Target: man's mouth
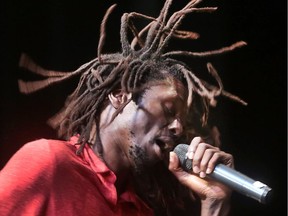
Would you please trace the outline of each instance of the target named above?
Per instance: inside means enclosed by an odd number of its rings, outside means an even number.
[[[155,140],[155,152],[161,161],[162,161],[166,164],[168,164],[169,160],[169,154],[173,149],[175,144],[173,140],[169,137],[157,137]]]
[[[165,137],[159,137],[161,138],[157,138],[156,137],[155,142],[159,147],[162,153],[164,153],[172,151],[172,150],[174,147],[174,143],[171,138]]]

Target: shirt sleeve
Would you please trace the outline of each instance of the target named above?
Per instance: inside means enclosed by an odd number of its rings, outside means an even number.
[[[0,172],[0,215],[41,215],[41,211],[45,208],[45,203],[49,193],[49,186],[51,183],[51,176],[55,167],[53,167],[53,154],[51,154],[46,140],[43,139],[25,144],[22,148],[17,151]]]

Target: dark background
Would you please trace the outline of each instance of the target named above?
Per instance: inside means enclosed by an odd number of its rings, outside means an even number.
[[[183,23],[183,28],[199,32],[201,36],[197,41],[172,42],[171,47],[175,49],[186,49],[190,51],[203,51],[220,48],[241,40],[247,41],[248,46],[230,53],[216,57],[204,59],[189,59],[195,71],[201,71],[200,76],[207,76],[203,64],[207,61],[212,62],[222,78],[225,89],[239,96],[249,103],[247,107],[226,99],[219,100],[218,106],[212,112],[212,120],[217,123],[222,135],[223,149],[232,153],[235,158],[236,169],[255,179],[265,183],[273,188],[274,194],[272,202],[265,205],[239,194],[234,193],[232,199],[232,211],[235,216],[248,215],[286,215],[287,209],[287,106],[286,102],[287,98],[286,54],[287,48],[287,8],[286,1],[250,0],[207,0],[203,5],[218,6],[218,10],[211,14],[194,14],[187,17]],[[42,137],[51,138],[56,137],[56,133],[46,125],[45,121],[60,109],[66,96],[75,88],[77,79],[72,79],[48,88],[30,95],[23,95],[18,92],[17,79],[30,77],[28,73],[18,68],[19,57],[21,52],[26,52],[41,65],[48,69],[63,71],[70,71],[74,70],[84,63],[96,57],[99,34],[99,27],[103,16],[107,8],[115,2],[118,6],[108,21],[107,39],[104,48],[104,52],[115,52],[120,50],[119,35],[120,16],[124,12],[136,11],[156,17],[164,1],[156,0],[135,1],[131,0],[113,1],[109,0],[88,0],[84,1],[74,0],[49,0],[45,1],[33,0],[5,0],[0,2],[1,30],[0,63],[1,71],[0,142],[0,164],[2,168],[12,154],[26,142]],[[175,0],[172,8],[178,9],[189,1]],[[194,65],[195,61],[201,64]]]

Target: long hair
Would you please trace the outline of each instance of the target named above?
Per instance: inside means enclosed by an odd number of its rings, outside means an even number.
[[[210,7],[197,7],[201,0],[191,0],[180,10],[168,16],[172,0],[166,0],[158,17],[151,17],[136,12],[124,13],[121,18],[120,39],[122,48],[119,53],[103,54],[103,47],[106,37],[106,24],[110,15],[117,5],[112,5],[107,11],[101,24],[97,58],[81,66],[77,70],[70,72],[49,71],[42,68],[35,63],[24,53],[20,60],[20,66],[46,77],[46,79],[36,81],[26,82],[19,80],[19,87],[22,93],[29,93],[37,91],[52,84],[66,80],[77,75],[81,75],[77,88],[67,99],[64,108],[53,118],[48,122],[59,131],[59,135],[67,138],[79,133],[79,142],[81,146],[77,153],[81,153],[84,146],[89,140],[92,128],[107,99],[107,95],[117,88],[121,88],[125,92],[132,93],[132,100],[136,100],[138,96],[156,80],[160,80],[165,78],[164,70],[182,82],[188,90],[187,105],[193,115],[193,121],[198,120],[201,127],[206,125],[210,106],[216,106],[216,98],[222,95],[245,105],[247,104],[238,97],[225,91],[219,75],[211,63],[207,62],[207,69],[217,82],[216,87],[197,77],[191,68],[185,62],[178,60],[178,56],[205,57],[226,53],[247,44],[243,41],[237,42],[229,46],[215,50],[200,52],[193,52],[180,50],[166,51],[171,38],[186,39],[194,40],[198,38],[198,33],[179,29],[182,22],[188,13],[201,12],[214,12],[218,8]],[[168,216],[174,209],[168,204],[174,202],[180,195],[174,186],[175,190],[171,190],[171,186],[176,184],[174,177],[160,165],[152,170],[139,185],[141,189],[137,193],[161,215],[164,211]],[[147,25],[141,29],[137,29],[135,23],[139,19],[147,20]],[[178,207],[183,205],[178,202]]]

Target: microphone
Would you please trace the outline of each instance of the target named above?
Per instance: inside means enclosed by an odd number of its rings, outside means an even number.
[[[230,187],[231,189],[256,200],[261,203],[265,204],[271,201],[272,189],[265,184],[260,182],[261,181],[256,181],[241,173],[229,167],[222,164],[217,164],[212,173],[208,174],[207,177],[219,182]],[[189,145],[185,144],[178,144],[173,151],[176,153],[179,159],[181,166],[185,171],[190,172],[192,169],[192,161],[185,156],[188,150]]]

